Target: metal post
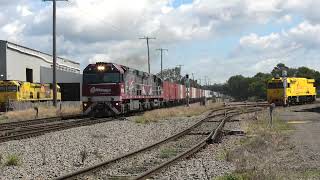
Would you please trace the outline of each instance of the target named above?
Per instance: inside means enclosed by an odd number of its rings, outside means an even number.
[[[53,66],[52,64],[53,74],[52,88],[53,94],[53,106],[56,107],[57,105],[57,88],[56,71],[56,58],[57,60],[56,51],[56,1],[69,1],[67,0],[42,0],[45,1],[52,1],[53,3],[53,36]]]
[[[186,75],[186,91],[187,95],[186,93],[187,101],[187,107],[191,106],[189,105],[190,97],[189,98],[190,94],[190,86],[189,75]]]
[[[148,56],[148,72],[150,75],[150,58],[149,45],[149,38],[147,38],[147,42]]]
[[[161,78],[163,78],[163,60],[162,49],[161,52]]]
[[[142,38],[139,39],[146,39],[147,41],[147,45],[148,59],[148,72],[150,75],[150,58],[149,45],[149,39],[157,39],[155,38],[146,37]]]
[[[273,124],[273,113],[275,106],[274,102],[273,104],[272,102],[269,107],[270,120],[268,124],[268,127],[271,128],[272,128]]]
[[[162,79],[163,77],[163,51],[168,51],[168,49],[166,49],[160,48],[156,50],[160,51],[161,61],[161,68],[160,75]]]
[[[53,0],[53,106],[56,107],[57,105],[57,90],[56,71],[56,0]]]
[[[284,91],[283,92],[283,97],[284,95],[283,100],[284,102],[283,103],[285,107],[287,104],[287,99],[286,101],[287,97],[286,93],[287,85],[287,76],[286,78],[287,74],[287,71],[286,70],[282,70],[283,84]]]

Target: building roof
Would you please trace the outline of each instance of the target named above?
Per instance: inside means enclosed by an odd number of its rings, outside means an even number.
[[[11,45],[15,45],[14,46],[26,49],[36,52],[40,54],[44,54],[45,55],[53,57],[51,56],[53,55],[43,52],[42,52],[38,50],[37,50],[24,46],[11,42],[3,40],[0,40],[0,42],[4,42]],[[77,62],[64,58],[60,57],[56,57],[58,58],[66,62],[67,62],[80,66],[80,64],[81,63]]]

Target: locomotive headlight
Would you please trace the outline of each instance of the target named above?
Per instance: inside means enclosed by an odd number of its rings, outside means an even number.
[[[118,104],[120,103],[116,103],[116,106],[120,105]]]
[[[87,103],[84,103],[83,106],[86,107],[87,105]]]
[[[98,71],[104,71],[105,70],[105,66],[100,65],[100,66],[97,67]]]

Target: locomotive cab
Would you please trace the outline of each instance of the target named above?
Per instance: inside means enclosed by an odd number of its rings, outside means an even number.
[[[123,68],[115,64],[111,63],[95,63],[97,64],[92,64],[85,68],[83,75],[83,112],[86,114],[90,112],[95,114],[93,115],[98,115],[97,112],[103,112],[100,114],[104,114],[111,115],[120,114],[121,110],[121,96],[124,92],[124,72]]]
[[[13,81],[0,81],[0,111],[3,112],[6,108],[6,103],[8,103],[10,101],[15,101],[19,98],[18,96],[19,88],[19,84]]]

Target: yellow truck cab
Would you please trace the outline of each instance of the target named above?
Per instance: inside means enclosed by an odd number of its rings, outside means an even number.
[[[268,81],[267,92],[267,99],[269,103],[274,103],[278,105],[298,104],[314,102],[316,99],[316,89],[314,84],[316,80],[312,79],[302,78],[301,78],[290,77],[286,78],[286,87],[285,89],[284,82],[285,78],[272,78],[274,79]]]

